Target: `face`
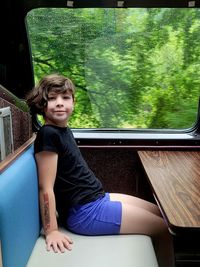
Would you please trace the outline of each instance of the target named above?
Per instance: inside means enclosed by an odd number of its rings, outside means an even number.
[[[49,124],[58,126],[62,127],[66,127],[68,121],[71,114],[72,114],[74,105],[74,101],[72,95],[69,93],[68,92],[64,93],[60,93],[50,92],[48,95],[48,99],[47,106],[44,110],[45,114],[45,120],[46,124]]]

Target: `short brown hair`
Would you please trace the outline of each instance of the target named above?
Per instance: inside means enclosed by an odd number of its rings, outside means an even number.
[[[27,95],[26,100],[31,112],[31,113],[44,115],[44,109],[47,105],[48,97],[49,92],[63,93],[68,92],[72,94],[73,99],[74,99],[75,89],[75,87],[72,81],[68,78],[62,75],[56,74],[50,74],[52,75],[48,75],[41,79],[38,85],[34,87],[32,91]]]

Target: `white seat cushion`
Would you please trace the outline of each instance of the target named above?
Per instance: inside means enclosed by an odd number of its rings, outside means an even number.
[[[67,251],[64,253],[59,253],[47,252],[44,238],[41,236],[37,241],[32,254],[27,265],[27,267],[90,267],[158,267],[157,261],[150,237],[143,235],[126,235],[92,236],[83,236],[74,234],[65,230],[61,230],[66,232],[73,240],[73,247],[72,251]]]

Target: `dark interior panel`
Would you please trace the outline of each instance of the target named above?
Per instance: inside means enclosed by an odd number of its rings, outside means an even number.
[[[81,151],[89,166],[100,180],[101,180],[106,191],[110,192],[123,193],[132,195],[153,201],[151,190],[142,167],[136,150],[132,148],[117,148],[113,147],[103,148],[102,147],[96,148],[87,148],[81,147]]]

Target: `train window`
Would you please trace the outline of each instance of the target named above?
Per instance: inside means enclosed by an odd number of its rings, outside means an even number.
[[[77,87],[75,112],[70,121],[70,126],[74,128],[139,129],[184,129],[192,127],[196,123],[197,116],[200,81],[200,10],[196,8],[86,8],[78,9],[66,8],[41,8],[30,11],[27,16],[27,23],[32,53],[34,72],[36,82],[45,75],[51,73],[61,73],[71,78]]]
[[[13,140],[12,129],[11,112],[10,107],[0,108],[0,161],[1,161],[8,155],[13,152]]]

